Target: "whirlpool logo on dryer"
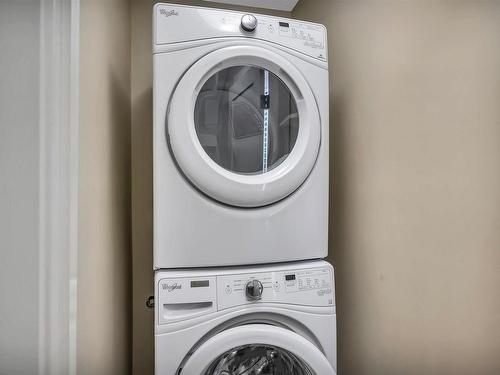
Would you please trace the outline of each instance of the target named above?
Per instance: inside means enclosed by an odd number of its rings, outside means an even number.
[[[161,9],[160,10],[160,14],[166,17],[176,16],[180,15],[179,14],[175,9],[169,10],[163,8]]]
[[[167,291],[170,292],[177,290],[178,290],[182,289],[182,285],[180,283],[174,282],[170,282],[172,283],[168,283],[162,284],[162,289]]]

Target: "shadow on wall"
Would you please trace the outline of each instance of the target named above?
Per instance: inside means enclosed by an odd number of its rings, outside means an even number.
[[[134,194],[132,208],[132,219],[134,231],[134,238],[133,265],[134,269],[133,278],[134,282],[133,323],[135,327],[133,341],[133,346],[142,354],[134,356],[133,374],[152,374],[154,363],[154,310],[145,308],[145,298],[149,295],[153,295],[153,281],[154,277],[153,266],[153,219],[152,215],[153,209],[153,190],[152,185],[153,177],[152,132],[152,88],[148,88],[137,96],[133,102],[132,109],[135,127],[132,146],[134,169],[134,177],[132,182]]]
[[[131,189],[131,155],[130,144],[131,140],[130,127],[130,87],[126,86],[113,67],[110,67],[110,81],[108,98],[111,98],[110,124],[108,137],[109,141],[110,184],[109,188],[111,220],[110,226],[110,236],[113,242],[109,248],[113,249],[110,260],[112,264],[111,270],[112,282],[109,288],[114,300],[127,300],[132,298],[132,280],[129,276],[132,270],[131,253],[131,209],[130,205]],[[109,320],[114,322],[113,331],[120,334],[112,336],[114,341],[109,344],[109,358],[115,358],[121,356],[129,351],[132,335],[130,323],[131,317],[131,311],[124,312],[123,306],[116,304],[114,308],[109,311]],[[126,371],[131,367],[132,358],[125,356],[122,370],[118,369],[116,361],[112,360],[109,367],[115,373]],[[118,315],[126,316],[126,319],[116,320]],[[110,269],[106,261],[106,274]]]
[[[349,255],[344,252],[335,250],[349,247],[347,243],[348,239],[344,234],[344,226],[349,213],[346,206],[347,198],[349,190],[346,186],[347,181],[345,177],[346,173],[344,156],[347,143],[345,142],[346,134],[344,112],[345,101],[339,92],[335,95],[330,92],[330,159],[330,168],[329,175],[330,179],[329,192],[329,252],[328,259],[334,266],[335,270],[337,322],[337,342],[338,346],[337,357],[342,358],[351,354],[342,350],[343,346],[342,343],[344,338],[349,334],[343,330],[346,326],[345,318],[349,316],[349,303],[350,293],[343,293],[348,289],[343,287],[343,283],[349,283],[349,275],[346,275],[344,269],[341,265],[345,262],[344,258]],[[331,245],[335,242],[335,246]]]
[[[130,367],[131,312],[119,303],[110,303],[110,301],[126,301],[131,299],[131,223],[130,196],[131,192],[130,115],[130,66],[128,62],[130,51],[128,47],[114,48],[117,40],[126,39],[119,30],[127,25],[120,23],[111,28],[108,21],[111,14],[116,17],[117,9],[127,15],[127,9],[110,2],[106,4],[95,2],[82,2],[82,30],[80,44],[81,51],[80,68],[80,164],[78,256],[77,370],[80,375],[91,374],[125,374]],[[113,45],[113,53],[107,53]]]

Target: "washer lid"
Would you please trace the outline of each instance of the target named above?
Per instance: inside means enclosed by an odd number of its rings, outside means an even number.
[[[276,373],[277,369],[283,373],[299,375],[336,375],[335,371],[321,351],[311,342],[295,333],[286,329],[264,324],[250,324],[229,329],[213,336],[198,347],[187,360],[181,370],[179,375],[207,375],[248,374],[258,373],[263,375]]]
[[[189,68],[179,82],[170,102],[167,118],[167,129],[172,152],[178,164],[187,178],[200,190],[214,199],[229,205],[244,207],[258,207],[274,203],[293,193],[306,179],[315,165],[320,146],[321,130],[318,107],[307,81],[294,65],[280,55],[267,49],[254,46],[232,46],[217,50],[204,56]]]

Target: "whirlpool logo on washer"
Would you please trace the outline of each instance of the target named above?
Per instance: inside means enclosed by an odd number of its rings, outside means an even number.
[[[176,282],[171,282],[173,283],[168,283],[162,284],[162,289],[167,291],[168,292],[172,292],[176,290],[180,290],[182,289],[182,285],[181,284]]]
[[[169,10],[162,8],[161,7],[160,12],[159,10],[160,14],[167,18],[173,16],[178,16],[179,14],[176,10],[172,9],[173,10]]]

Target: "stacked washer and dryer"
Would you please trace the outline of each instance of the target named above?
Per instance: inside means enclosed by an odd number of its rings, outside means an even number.
[[[326,31],[323,25],[276,17],[170,4],[156,4],[153,16],[154,94],[154,252],[155,284],[155,371],[157,375],[331,375],[336,373],[336,317],[333,267],[321,259],[327,256],[328,216],[328,78]]]

